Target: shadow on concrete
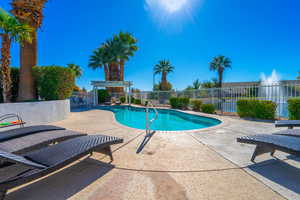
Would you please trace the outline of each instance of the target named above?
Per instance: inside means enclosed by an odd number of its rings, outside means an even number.
[[[153,131],[153,132],[145,136],[142,142],[138,148],[136,152],[137,154],[140,153],[151,139],[152,137],[155,133],[155,131]]]
[[[276,183],[283,187],[284,187],[298,194],[300,194],[300,169],[283,161],[279,160],[273,161],[275,160],[266,160],[268,161],[264,161],[257,164],[249,165],[248,168],[253,171],[270,180],[271,181]]]
[[[5,200],[16,200],[20,199],[25,200],[64,200],[69,198],[76,194],[95,181],[103,176],[115,167],[110,164],[105,163],[89,158],[85,159],[85,160],[75,164],[57,173],[45,178],[31,184],[8,194]]]

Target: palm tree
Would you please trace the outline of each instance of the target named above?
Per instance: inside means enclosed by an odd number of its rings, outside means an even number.
[[[13,8],[11,12],[15,15],[20,22],[28,24],[34,30],[31,34],[32,41],[31,43],[27,42],[23,42],[21,47],[20,72],[20,77],[18,95],[18,101],[30,100],[36,98],[36,91],[34,77],[33,79],[32,67],[37,65],[37,29],[41,26],[43,17],[43,12],[42,12],[44,5],[48,0],[12,0],[12,6]]]
[[[161,89],[164,90],[168,90],[168,86],[167,75],[175,70],[174,69],[174,68],[168,60],[163,60],[159,61],[159,64],[156,64],[154,68],[154,74],[161,74]]]
[[[299,76],[298,75],[297,79],[300,80],[300,71],[298,72]]]
[[[67,64],[67,67],[74,71],[75,75],[76,79],[77,78],[81,77],[83,73],[81,68],[79,68],[81,67],[73,63],[69,63],[71,64]]]
[[[193,84],[192,88],[195,90],[197,90],[201,88],[201,81],[200,83],[199,79],[198,79],[194,81]]]
[[[118,78],[122,81],[124,81],[124,68],[125,62],[129,60],[129,56],[130,57],[134,56],[134,54],[138,49],[137,44],[136,46],[137,41],[130,33],[126,33],[120,32],[119,34],[114,36],[114,41],[116,45],[117,53],[117,57],[119,62],[120,68],[120,78]]]
[[[104,67],[105,75],[105,79],[111,81],[124,81],[124,67],[125,63],[130,57],[134,55],[134,53],[139,48],[136,46],[137,40],[130,34],[121,32],[117,35],[113,35],[115,36],[111,39],[107,40],[101,47],[95,50],[90,58],[89,63],[89,67],[93,69],[100,68]],[[122,92],[124,88],[110,88],[109,90],[113,92]]]
[[[108,81],[110,79],[109,74],[109,66],[108,68],[109,60],[110,60],[106,51],[105,47],[103,46],[94,51],[92,56],[90,57],[89,62],[89,67],[95,70],[95,69],[104,67],[105,76],[105,80]]]
[[[218,85],[221,89],[223,81],[223,74],[226,68],[231,68],[231,60],[227,57],[220,55],[222,56],[220,56],[213,58],[213,60],[210,64],[210,70],[213,71],[217,71],[218,75]]]
[[[0,35],[2,38],[1,59],[2,67],[1,65],[2,81],[2,87],[3,99],[4,103],[10,102],[11,96],[11,87],[12,81],[11,83],[10,68],[10,60],[11,56],[10,53],[11,43],[13,42],[17,42],[21,43],[23,41],[31,42],[31,36],[30,38],[31,33],[33,30],[28,25],[20,23],[16,18],[10,15],[6,12],[0,8]]]

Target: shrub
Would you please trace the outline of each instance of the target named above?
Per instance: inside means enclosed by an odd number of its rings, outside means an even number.
[[[276,106],[277,107],[275,103],[271,101],[261,100],[247,100],[243,99],[245,100],[239,100],[237,103],[237,112],[240,117],[247,117],[260,119],[264,119],[271,120],[275,119],[276,110]]]
[[[141,105],[141,100],[139,99],[135,99],[134,102],[134,104]]]
[[[202,101],[200,100],[193,100],[191,101],[192,109],[195,111],[200,111],[201,109]]]
[[[34,67],[34,74],[36,81],[39,96],[43,99],[46,100],[61,100],[69,98],[72,94],[75,83],[75,75],[73,71],[71,69],[63,67],[57,66],[47,66],[43,67]]]
[[[120,99],[121,103],[125,103],[126,101],[126,97],[125,96],[121,96]]]
[[[173,97],[169,99],[171,107],[175,109],[187,109],[189,104],[189,100],[190,102],[189,98],[181,97]]]
[[[292,120],[300,120],[300,98],[291,98],[293,99],[289,99],[288,102],[288,103],[289,119]]]
[[[213,104],[202,104],[201,107],[201,111],[205,113],[212,114],[216,113],[215,112],[215,108]]]
[[[98,93],[98,102],[99,104],[103,103],[109,99],[107,98],[110,98],[109,92],[108,91],[104,89],[101,89],[97,91]]]
[[[135,101],[135,99],[132,95],[131,97],[131,101],[129,102],[134,103]]]

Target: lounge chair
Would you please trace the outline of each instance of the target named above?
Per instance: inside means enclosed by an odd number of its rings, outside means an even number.
[[[23,171],[17,174],[13,174],[12,176],[0,181],[0,200],[3,200],[8,190],[13,188],[40,178],[62,168],[75,161],[85,156],[94,152],[98,152],[103,153],[109,156],[113,160],[112,154],[111,150],[110,145],[121,143],[123,142],[123,140],[115,137],[100,135],[94,136],[84,136],[71,139],[62,142],[51,146],[30,152],[21,156],[4,151],[0,149],[0,160],[6,162],[12,163],[12,165],[3,165],[2,169],[8,173],[10,172],[9,168],[15,166],[20,166],[20,168],[24,167]]]
[[[279,120],[281,121],[276,121],[275,123],[275,127],[288,127],[289,129],[293,129],[295,127],[300,127],[300,120]]]
[[[65,128],[49,125],[40,125],[36,126],[31,126],[20,128],[12,129],[0,132],[0,142],[1,142],[12,139],[17,138],[28,135],[35,134],[46,131],[61,130],[65,130]]]
[[[237,137],[237,142],[241,143],[252,144],[256,145],[256,148],[252,156],[251,160],[253,163],[256,157],[257,156],[266,153],[270,153],[272,157],[273,156],[275,151],[277,150],[291,154],[291,155],[300,156],[300,138],[294,137],[295,136],[280,135],[260,134],[261,135],[246,136],[238,138]]]
[[[73,138],[88,135],[83,133],[67,130],[55,130],[53,131],[47,131],[29,135],[0,142],[0,149],[7,151],[11,153],[21,154],[47,146],[50,144],[54,144],[66,140]]]
[[[273,133],[273,135],[279,135],[288,136],[299,137],[300,139],[300,129],[286,129],[284,130],[283,130]]]

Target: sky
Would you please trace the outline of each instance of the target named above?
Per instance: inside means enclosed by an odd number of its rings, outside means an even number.
[[[232,59],[232,69],[225,70],[224,82],[258,81],[264,72],[267,76],[275,69],[282,80],[295,79],[300,69],[300,18],[299,14],[300,4],[299,0],[188,0],[115,0],[111,1],[101,0],[50,0],[45,4],[44,13],[44,18],[42,26],[38,32],[38,66],[53,65],[65,66],[69,63],[74,63],[80,65],[84,71],[84,75],[76,81],[78,86],[91,89],[90,82],[94,80],[104,80],[103,69],[93,70],[88,68],[88,62],[92,52],[108,39],[120,31],[130,32],[137,38],[139,50],[125,65],[125,80],[133,81],[134,87],[144,90],[151,90],[153,83],[153,67],[159,60],[168,59],[175,68],[174,73],[169,74],[168,79],[175,89],[184,89],[196,79],[203,81],[216,77],[216,73],[209,70],[209,63],[215,56],[224,55]],[[12,47],[12,66],[19,66],[19,45],[15,43]],[[10,4],[11,0],[1,0],[0,7],[8,11],[11,9]],[[161,76],[156,76],[155,81],[159,81]]]

